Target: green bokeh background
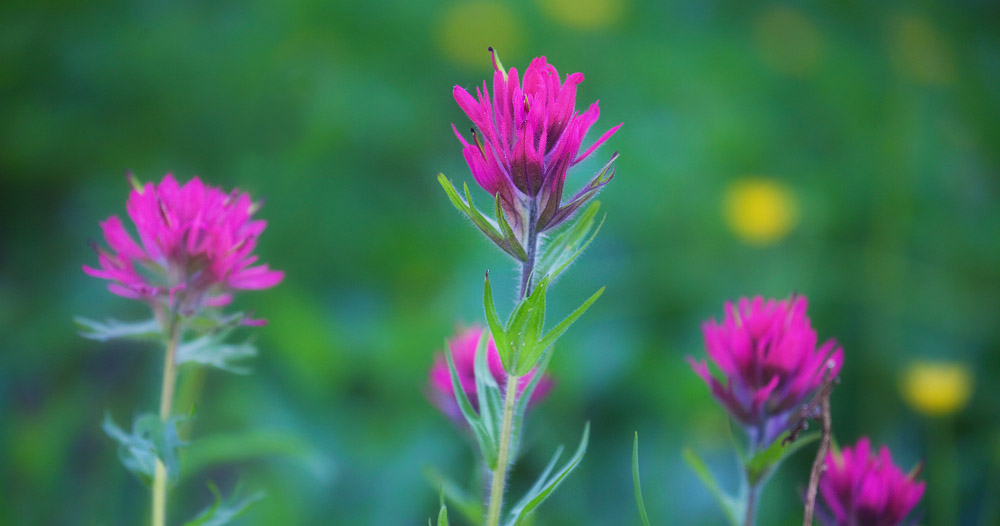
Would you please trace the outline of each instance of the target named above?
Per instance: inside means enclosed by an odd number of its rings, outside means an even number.
[[[196,173],[214,185],[239,187],[265,200],[260,258],[288,274],[281,287],[240,297],[237,304],[271,321],[254,333],[260,349],[252,375],[187,374],[180,386],[181,400],[200,392],[190,433],[202,453],[170,502],[174,525],[210,503],[206,481],[268,492],[240,524],[422,524],[436,510],[437,492],[421,473],[427,465],[467,481],[474,457],[469,443],[425,398],[427,368],[457,323],[481,323],[481,276],[490,268],[504,309],[512,305],[515,268],[452,209],[434,177],[442,171],[457,182],[472,181],[449,124],[468,125],[450,94],[454,84],[471,88],[491,73],[485,45],[500,47],[506,65],[521,68],[542,53],[564,73],[585,72],[578,105],[601,99],[601,131],[624,120],[621,131],[569,179],[576,186],[618,149],[618,175],[601,196],[608,221],[590,250],[551,291],[550,318],[559,318],[603,284],[607,293],[561,341],[551,367],[558,387],[532,415],[510,487],[521,492],[559,443],[575,444],[585,420],[593,424],[591,447],[581,466],[540,510],[537,525],[639,524],[630,484],[632,432],[639,431],[647,507],[655,524],[723,524],[722,516],[681,458],[682,447],[695,447],[724,481],[735,475],[724,414],[684,360],[702,354],[700,321],[722,315],[723,301],[743,295],[805,293],[820,338],[837,337],[847,353],[840,386],[833,396],[836,437],[844,444],[865,435],[888,445],[905,468],[925,458],[928,493],[921,508],[931,526],[1000,524],[1000,392],[1000,300],[1000,10],[991,2],[823,2],[818,5],[627,1],[603,15],[587,0],[563,15],[552,3],[240,1],[5,1],[0,6],[0,515],[7,524],[144,524],[148,491],[117,462],[115,445],[99,429],[105,410],[122,423],[157,405],[162,354],[153,346],[85,341],[75,333],[72,316],[139,318],[145,308],[112,295],[79,268],[97,261],[86,241],[100,238],[98,220],[124,212],[127,168],[148,181],[170,171],[185,180]],[[792,191],[801,213],[792,233],[772,246],[749,246],[726,227],[720,207],[727,184],[749,175],[771,177]],[[930,420],[906,406],[897,388],[904,366],[916,359],[956,360],[972,367],[976,386],[968,406],[954,417]],[[799,492],[806,482],[810,452],[789,461],[763,495],[762,524],[801,524]]]

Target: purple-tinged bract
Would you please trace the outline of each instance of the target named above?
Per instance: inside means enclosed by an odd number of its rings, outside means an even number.
[[[817,517],[827,526],[900,526],[919,501],[925,491],[925,483],[915,481],[915,474],[906,474],[893,463],[889,449],[883,445],[876,455],[867,437],[862,437],[854,448],[847,446],[839,453],[829,452],[825,461],[825,469],[819,481],[819,490],[822,497],[823,506],[819,507]]]
[[[204,307],[224,306],[232,300],[231,291],[243,289],[265,289],[277,285],[283,278],[283,272],[269,269],[267,265],[255,265],[257,258],[253,253],[259,236],[266,226],[266,221],[251,219],[258,206],[247,194],[236,190],[227,193],[218,188],[207,186],[196,176],[181,187],[170,173],[159,184],[147,183],[143,186],[130,177],[134,187],[125,206],[138,234],[140,244],[136,242],[117,216],[112,216],[100,224],[110,251],[97,246],[100,268],[82,267],[87,274],[110,281],[108,290],[123,297],[147,301],[156,309],[165,304],[183,314],[191,314]]]
[[[577,113],[575,105],[577,86],[585,79],[581,73],[574,73],[561,80],[557,70],[542,57],[535,58],[520,77],[516,67],[505,71],[491,48],[494,63],[493,94],[491,98],[486,81],[476,89],[476,98],[460,86],[453,87],[454,98],[476,126],[470,144],[456,129],[455,133],[464,146],[463,153],[477,183],[493,196],[499,195],[504,210],[515,231],[521,233],[527,230],[532,219],[536,233],[553,228],[567,219],[614,176],[609,171],[615,155],[603,170],[566,203],[561,202],[568,169],[580,162],[617,131],[621,124],[610,129],[581,154],[580,150],[586,133],[597,120],[600,112],[597,101],[582,113]]]
[[[478,344],[484,329],[474,326],[457,332],[447,343],[450,350],[461,385],[466,395],[477,412],[479,407],[475,381],[475,361]],[[456,421],[465,423],[455,397],[451,377],[445,356],[441,353],[435,356],[434,363],[430,371],[430,399],[445,414]],[[490,336],[486,347],[489,370],[502,391],[506,386],[507,376],[492,336]],[[530,402],[536,403],[544,398],[553,386],[553,382],[546,373],[539,381],[532,394]],[[518,397],[522,393],[535,375],[534,370],[518,379]]]
[[[754,447],[766,447],[783,433],[798,425],[803,416],[802,412],[818,391],[836,378],[842,365],[842,350],[831,339],[817,348],[817,336],[806,315],[807,301],[804,296],[794,296],[789,300],[765,300],[759,296],[752,299],[741,298],[736,306],[727,301],[725,308],[726,316],[721,324],[713,320],[705,322],[702,326],[708,355],[724,375],[724,383],[712,376],[706,363],[689,358],[690,365],[706,381],[715,397],[746,430]]]

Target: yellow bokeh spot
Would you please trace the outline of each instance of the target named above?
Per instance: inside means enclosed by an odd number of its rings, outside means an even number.
[[[965,366],[957,363],[929,362],[917,362],[909,365],[904,372],[901,387],[902,394],[906,402],[914,409],[929,416],[942,416],[954,413],[962,409],[968,401],[972,392],[974,382],[971,371]]]
[[[824,44],[822,36],[811,20],[798,11],[785,7],[774,7],[764,13],[755,21],[753,31],[755,44],[763,62],[775,70],[791,75],[802,76],[815,72],[824,55]]]
[[[582,29],[596,29],[610,26],[619,20],[625,9],[627,3],[623,0],[539,0],[539,5],[546,14],[553,19],[567,26]]]
[[[745,242],[756,245],[766,245],[774,243],[785,237],[794,226],[797,220],[797,208],[794,196],[786,186],[776,181],[762,178],[746,178],[731,183],[725,191],[724,202],[724,214],[726,222],[735,235]]]
[[[491,45],[505,56],[513,56],[517,54],[521,41],[519,27],[515,15],[507,5],[498,2],[474,0],[474,1],[457,3],[449,7],[440,19],[434,29],[436,43],[441,51],[446,57],[459,64],[492,72],[492,63],[488,49]]]
[[[890,56],[894,68],[901,74],[915,81],[927,84],[948,84],[954,77],[954,67],[952,54],[943,36],[926,18],[908,14],[895,17],[889,28]]]

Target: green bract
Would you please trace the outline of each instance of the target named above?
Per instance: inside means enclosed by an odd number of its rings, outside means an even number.
[[[484,284],[484,302],[487,321],[505,370],[516,376],[522,376],[528,373],[539,363],[542,353],[552,345],[604,292],[604,286],[584,302],[584,303],[547,333],[542,335],[545,313],[545,299],[549,278],[542,279],[532,293],[518,303],[506,324],[501,323],[495,307],[488,272]]]

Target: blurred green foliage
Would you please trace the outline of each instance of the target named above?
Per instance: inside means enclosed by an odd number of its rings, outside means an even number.
[[[127,168],[148,181],[168,171],[226,187],[238,186],[265,200],[260,258],[288,274],[277,289],[242,295],[236,305],[271,320],[258,334],[252,376],[189,372],[179,386],[180,407],[198,406],[186,432],[193,442],[182,463],[189,471],[172,498],[175,523],[212,504],[211,480],[227,494],[237,481],[268,496],[238,520],[243,524],[422,524],[438,514],[438,491],[421,474],[431,464],[459,481],[474,479],[472,445],[425,401],[426,369],[456,323],[482,323],[482,275],[490,268],[502,309],[513,299],[514,267],[453,210],[434,176],[472,182],[449,124],[469,125],[450,95],[454,83],[473,88],[491,73],[486,44],[500,48],[506,65],[520,68],[542,53],[564,73],[584,71],[579,104],[601,99],[601,131],[624,120],[623,129],[569,180],[580,185],[615,149],[622,153],[616,178],[601,196],[608,218],[597,240],[550,292],[551,320],[559,319],[601,284],[608,291],[561,341],[550,366],[558,387],[532,415],[511,485],[524,489],[560,442],[572,446],[586,420],[593,426],[590,447],[581,465],[541,509],[538,525],[639,524],[630,477],[630,441],[640,431],[645,503],[654,524],[719,524],[724,520],[681,457],[685,445],[696,449],[720,478],[735,475],[723,413],[683,358],[702,355],[699,323],[721,313],[724,300],[743,295],[805,293],[820,338],[836,337],[846,349],[842,383],[833,395],[834,431],[844,444],[864,434],[889,445],[903,466],[928,459],[927,523],[988,526],[1000,522],[1000,405],[1000,241],[1000,10],[993,2],[823,2],[816,4],[578,0],[341,3],[313,1],[6,1],[0,7],[0,516],[9,524],[141,524],[147,516],[148,492],[116,460],[116,444],[100,431],[105,410],[122,423],[156,406],[161,352],[150,345],[88,342],[75,334],[72,316],[140,318],[144,307],[112,295],[79,268],[97,261],[86,240],[100,238],[99,219],[124,212]],[[959,361],[973,370],[975,386],[967,407],[951,417],[928,418],[905,406],[898,388],[902,368],[917,358]],[[748,243],[729,227],[723,205],[728,187],[747,177],[768,178],[787,190],[797,210],[786,233],[765,243]],[[786,463],[764,494],[762,524],[796,524],[810,460],[808,447]]]

